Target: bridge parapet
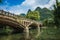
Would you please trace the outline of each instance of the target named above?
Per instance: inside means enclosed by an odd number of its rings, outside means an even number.
[[[0,15],[11,17],[16,19],[16,15],[12,13],[1,10],[0,11]]]

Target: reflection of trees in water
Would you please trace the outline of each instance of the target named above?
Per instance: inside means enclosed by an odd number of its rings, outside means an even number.
[[[27,39],[25,37],[25,33],[21,33],[11,34],[0,36],[0,40],[40,40],[40,39],[43,40],[47,40],[51,39],[49,40],[56,39],[55,35],[56,29],[57,28],[48,27],[50,28],[44,28],[40,29],[43,30],[42,34],[37,38],[33,37],[36,35],[37,35],[37,33],[37,29],[30,29],[30,31],[29,38]],[[36,33],[35,35],[34,33],[35,33]]]
[[[20,40],[24,39],[23,30],[22,28],[19,28],[19,31],[17,27],[17,29],[13,27],[1,24],[0,25],[0,40],[18,40],[22,39]]]
[[[60,31],[56,29],[51,27],[52,28],[44,28],[40,29],[43,30],[42,34],[37,38],[34,37],[32,33],[30,33],[30,35],[28,39],[25,38],[25,33],[23,33],[11,34],[3,36],[0,36],[0,40],[8,40],[6,39],[11,40],[40,40],[41,37],[41,40],[53,40],[51,39],[55,40],[56,38],[55,34],[56,30],[58,31]],[[31,31],[33,32],[32,29]],[[37,32],[36,30],[35,32]],[[58,37],[57,36],[57,38],[58,38]]]
[[[0,35],[4,34],[2,35],[8,34],[12,34],[23,33],[24,28],[23,30],[23,28],[18,28],[6,25],[2,24],[0,24]]]
[[[34,40],[35,39],[34,35],[35,36],[37,32],[37,28],[32,27],[30,30],[29,36],[30,35],[28,39],[26,39],[25,34],[26,33],[21,33],[19,32],[23,29],[19,30],[18,29],[5,25],[1,24],[0,27],[0,33],[1,37],[0,35],[0,40]],[[3,32],[1,32],[2,29]],[[18,31],[17,32],[17,30],[18,30]],[[3,34],[2,35],[2,33],[3,33]]]

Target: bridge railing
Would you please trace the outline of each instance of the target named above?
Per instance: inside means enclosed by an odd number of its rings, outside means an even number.
[[[0,11],[0,15],[5,15],[9,17],[15,18],[16,19],[15,15],[16,17],[16,15],[9,12],[8,12],[1,10]]]
[[[15,20],[17,19],[15,14],[12,14],[12,13],[1,10],[0,11],[0,16],[3,17],[8,20],[13,21],[19,23]]]

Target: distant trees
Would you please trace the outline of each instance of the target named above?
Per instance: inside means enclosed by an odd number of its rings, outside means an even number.
[[[46,8],[42,8],[38,7],[34,10],[37,11],[38,11],[40,15],[40,21],[44,21],[44,20],[49,18],[53,18],[52,15],[53,17],[52,12],[52,11]]]
[[[25,17],[26,15],[23,13],[20,14],[21,17]]]
[[[33,11],[32,11],[29,9],[27,13],[26,18],[29,18],[35,20],[43,21],[47,19],[50,19],[50,17],[52,21],[53,17],[53,13],[52,15],[53,11],[46,8],[40,9],[42,8],[38,7]],[[36,16],[35,17],[35,15],[36,15]],[[39,17],[38,18],[38,16],[39,16]]]
[[[38,11],[31,11],[29,8],[29,12],[28,10],[26,17],[27,18],[38,21],[40,19],[40,15]]]
[[[54,25],[59,28],[60,26],[60,2],[59,4],[58,0],[56,0],[56,4],[54,5],[54,9],[53,14],[54,18],[52,19],[55,21],[52,21],[53,25]],[[48,24],[48,21],[46,19],[45,22],[46,23]]]

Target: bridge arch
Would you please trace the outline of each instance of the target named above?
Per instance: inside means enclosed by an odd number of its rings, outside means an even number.
[[[6,25],[11,27],[14,28],[15,30],[17,30],[17,33],[18,31],[24,31],[24,28],[23,27],[25,27],[21,24],[19,22],[17,22],[15,18],[12,18],[7,16],[4,16],[4,15],[0,15],[0,24]],[[15,32],[16,32],[16,31]]]
[[[0,15],[0,23],[5,24],[11,26],[15,27],[13,26],[17,27],[18,26],[23,27],[23,25],[18,22],[16,18],[11,17],[4,15]]]
[[[36,29],[38,25],[38,24],[34,22],[35,23],[32,23],[28,26],[30,30],[31,29]]]

